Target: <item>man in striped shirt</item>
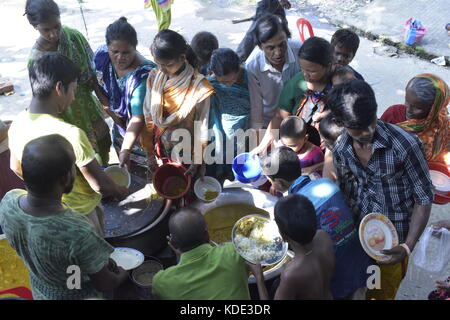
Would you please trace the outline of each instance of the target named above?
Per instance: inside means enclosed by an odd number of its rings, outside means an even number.
[[[337,123],[346,128],[333,147],[334,167],[341,188],[358,222],[365,216],[373,212],[378,212],[388,217],[394,225],[399,237],[400,245],[382,252],[392,258],[384,263],[378,262],[381,268],[381,290],[369,290],[367,298],[384,299],[394,299],[398,288],[406,272],[408,257],[426,226],[430,215],[433,198],[432,187],[428,167],[420,140],[415,136],[394,125],[376,119],[377,105],[372,88],[362,80],[349,80],[336,87],[329,96],[328,105]]]

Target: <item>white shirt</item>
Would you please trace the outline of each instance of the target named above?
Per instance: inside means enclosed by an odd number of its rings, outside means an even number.
[[[267,126],[275,114],[278,104],[278,100],[284,85],[288,81],[296,74],[300,71],[298,59],[298,52],[302,43],[292,40],[288,40],[287,57],[282,73],[275,69],[267,60],[263,51],[257,47],[246,61],[246,67],[248,74],[248,83],[250,94],[251,109],[250,120],[250,127],[257,130],[263,128],[267,128]]]

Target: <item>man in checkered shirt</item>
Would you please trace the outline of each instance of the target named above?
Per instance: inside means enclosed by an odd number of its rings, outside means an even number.
[[[329,96],[327,104],[331,111],[336,122],[346,128],[333,147],[333,164],[340,188],[345,195],[358,221],[368,214],[375,212],[381,213],[389,218],[394,225],[399,236],[400,245],[382,252],[392,258],[385,263],[377,262],[381,269],[381,290],[368,290],[367,298],[394,299],[398,288],[405,274],[409,254],[413,249],[426,226],[430,215],[433,196],[429,171],[420,140],[415,136],[394,125],[377,120],[377,105],[373,90],[366,82],[359,80],[349,80],[335,88]]]

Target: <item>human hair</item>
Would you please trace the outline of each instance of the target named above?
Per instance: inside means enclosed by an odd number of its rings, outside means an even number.
[[[296,116],[289,116],[282,121],[280,127],[280,137],[283,137],[295,139],[300,139],[304,137],[306,135],[307,131],[307,125],[303,118]]]
[[[338,29],[333,35],[331,39],[331,44],[333,48],[336,46],[342,46],[342,47],[350,49],[353,53],[354,56],[359,48],[360,40],[357,34],[353,31],[349,29]]]
[[[333,79],[337,77],[341,82],[345,82],[343,81],[351,79],[356,79],[355,73],[354,72],[350,67],[346,66],[339,66],[333,71],[332,78]]]
[[[194,248],[199,245],[205,243],[205,232],[207,232],[207,225],[203,216],[199,210],[192,208],[185,207],[172,214],[169,220],[169,231],[173,240],[181,251],[187,251]]]
[[[47,52],[37,59],[32,61],[29,66],[29,76],[33,97],[41,98],[45,98],[50,96],[58,81],[62,82],[65,91],[67,91],[69,84],[76,81],[80,75],[80,69],[67,57],[57,52]]]
[[[370,86],[365,81],[353,79],[354,80],[348,80],[334,88],[327,97],[326,102],[327,106],[331,111],[335,119],[338,123],[346,128],[357,129],[367,129],[376,118],[377,109],[377,105],[374,92]]]
[[[52,0],[27,0],[26,2],[24,15],[26,15],[28,20],[31,25],[35,27],[39,24],[44,23],[48,21],[53,17],[60,17],[60,11],[58,5]]]
[[[198,68],[198,61],[196,56],[193,50],[188,44],[182,35],[172,30],[167,29],[161,31],[156,35],[150,48],[153,56],[157,58],[169,60],[174,60],[179,59],[181,55],[185,54],[187,60],[194,68]]]
[[[408,83],[406,89],[412,91],[421,102],[428,104],[431,108],[435,100],[436,94],[436,89],[432,81],[426,78],[418,76],[411,79]]]
[[[319,64],[325,67],[329,66],[333,60],[333,48],[330,43],[326,40],[322,38],[318,37],[309,37],[302,45],[298,53],[298,58]]]
[[[265,175],[273,180],[276,179],[282,179],[289,182],[295,180],[301,176],[301,164],[297,155],[293,150],[285,146],[281,146],[272,151],[267,157],[263,159],[262,164],[262,168]],[[276,167],[278,168],[278,172],[274,173],[270,169]]]
[[[136,48],[138,42],[137,38],[137,34],[133,26],[129,23],[125,17],[122,17],[115,21],[107,27],[106,35],[105,35],[107,46],[113,41],[124,41]]]
[[[196,34],[193,38],[191,42],[191,47],[194,52],[202,64],[206,64],[210,61],[213,51],[219,48],[218,38],[213,34],[207,31],[203,31]]]
[[[304,245],[311,243],[317,231],[316,212],[312,202],[305,196],[297,194],[292,194],[278,200],[275,205],[274,212],[275,222],[276,222],[281,233],[286,235],[291,239],[299,244]]]
[[[27,143],[24,148],[21,161],[22,171],[23,178],[26,186],[29,191],[38,194],[44,194],[53,190],[61,178],[65,176],[71,171],[75,161],[74,151],[72,145],[63,137],[57,134],[42,136]]]
[[[226,76],[232,72],[237,73],[240,69],[240,61],[238,55],[232,50],[228,48],[219,48],[221,49],[214,50],[211,57],[211,65],[210,70],[217,76]]]
[[[260,45],[264,43],[274,37],[279,31],[283,31],[286,35],[287,39],[291,37],[291,34],[287,25],[287,22],[280,18],[279,16],[271,14],[266,14],[257,20],[255,27],[253,32],[256,40],[257,44]]]
[[[342,133],[344,129],[344,127],[338,125],[334,119],[333,120],[333,115],[330,113],[324,118],[320,121],[319,125],[319,129],[320,133],[323,137],[324,138],[333,142],[333,144]]]

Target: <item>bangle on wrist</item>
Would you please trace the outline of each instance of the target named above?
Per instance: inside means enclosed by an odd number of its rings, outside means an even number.
[[[411,251],[409,247],[406,243],[401,243],[400,246],[404,248],[406,250],[407,254],[407,256],[410,256],[411,255]]]
[[[130,149],[123,149],[118,153],[130,153]]]

